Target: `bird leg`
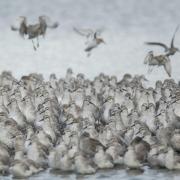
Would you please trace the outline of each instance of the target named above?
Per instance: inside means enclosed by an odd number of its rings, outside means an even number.
[[[32,38],[32,42],[34,50],[36,51],[37,49],[35,46],[33,39]]]
[[[90,57],[91,53],[92,52],[88,52],[87,55],[87,57]]]
[[[37,35],[37,47],[39,47],[39,39]]]

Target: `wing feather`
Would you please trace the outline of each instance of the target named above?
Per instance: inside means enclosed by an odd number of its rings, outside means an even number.
[[[168,51],[169,48],[164,44],[159,42],[145,42],[145,44],[150,45],[155,45],[163,47],[165,50],[166,51]]]
[[[176,28],[171,41],[171,48],[175,47],[174,46],[174,41],[177,30],[178,32],[179,26],[179,24]]]
[[[169,77],[171,77],[171,63],[169,57],[164,65],[164,68]]]
[[[47,24],[48,29],[49,28],[52,28],[53,29],[58,27],[59,25],[59,23],[57,22],[55,22],[51,24]]]
[[[18,31],[20,29],[16,27],[12,25],[11,25],[11,30],[14,31]]]
[[[73,30],[78,34],[82,36],[84,36],[88,38],[94,35],[94,31],[90,29],[78,29],[74,27]]]
[[[150,60],[151,62],[152,56],[152,52],[148,52],[148,53],[144,60],[144,64],[149,64]]]

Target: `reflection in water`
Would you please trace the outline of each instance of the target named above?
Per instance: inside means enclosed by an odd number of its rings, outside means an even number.
[[[78,180],[82,180],[86,179],[91,180],[99,179],[108,180],[108,179],[115,180],[119,179],[124,180],[157,180],[155,179],[162,180],[168,180],[172,179],[175,180],[179,180],[180,176],[180,172],[178,171],[169,171],[165,169],[152,169],[145,167],[145,168],[139,171],[140,170],[130,170],[116,169],[118,168],[111,170],[101,170],[96,173],[97,174],[91,175],[79,175],[64,173],[62,174],[61,172],[57,171],[49,172],[48,170],[45,172],[40,173],[27,179],[28,180],[62,180],[66,179],[71,180],[77,179]],[[10,177],[0,177],[0,179],[6,180],[10,180],[12,178]]]

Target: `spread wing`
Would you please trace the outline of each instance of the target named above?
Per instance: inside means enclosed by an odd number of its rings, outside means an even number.
[[[179,24],[176,28],[171,41],[171,48],[175,47],[174,46],[174,41],[177,30],[178,32],[179,26]]]
[[[14,31],[18,31],[19,29],[20,28],[13,26],[15,25],[11,25],[11,30]]]
[[[52,28],[53,29],[58,27],[59,25],[59,23],[57,22],[55,22],[51,24],[47,24],[48,29],[49,28]]]
[[[95,32],[93,30],[89,29],[79,29],[74,27],[73,30],[78,34],[82,36],[84,36],[88,38],[91,37],[93,37]]]
[[[168,51],[169,48],[164,44],[159,42],[145,42],[145,44],[150,45],[155,45],[163,47],[165,50],[166,51]]]
[[[44,25],[48,27],[48,28],[52,28],[53,29],[58,27],[59,25],[59,23],[58,22],[54,22],[51,20],[52,19],[47,16],[43,15],[41,16],[39,16],[39,22]]]
[[[19,31],[20,36],[24,38],[25,37],[23,36],[27,34],[27,30],[26,17],[25,16],[21,16],[17,18],[17,20],[18,24],[14,25],[15,24],[11,25],[11,30],[14,31]]]
[[[28,34],[27,33],[27,28],[25,24],[21,24],[19,31],[20,36],[24,38],[24,35]]]
[[[148,52],[148,53],[144,60],[144,64],[149,64],[149,63],[152,59],[152,51]]]
[[[171,77],[171,63],[169,57],[164,65],[164,68],[169,77]]]
[[[23,25],[22,24],[19,28],[15,26],[11,25],[11,30],[14,31],[19,31],[20,36],[24,38],[24,35],[28,34],[27,33],[27,27]]]

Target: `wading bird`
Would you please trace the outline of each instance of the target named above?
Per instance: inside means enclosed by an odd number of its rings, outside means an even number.
[[[149,68],[148,71],[149,72],[151,72],[154,66],[163,66],[165,70],[169,77],[171,77],[171,63],[169,57],[166,55],[161,55],[155,56],[153,53],[153,51],[150,51],[146,57],[144,61],[144,64],[147,64]]]
[[[20,23],[19,27],[11,26],[11,30],[15,31],[19,31],[20,34],[23,38],[26,34],[29,40],[30,39],[32,40],[34,51],[35,49],[36,51],[39,46],[39,36],[43,36],[44,37],[46,33],[47,28],[49,28],[53,29],[58,27],[58,23],[56,22],[49,24],[50,20],[49,17],[45,16],[39,16],[39,23],[38,23],[31,25],[27,25],[27,18],[23,16],[21,16],[19,17]],[[36,47],[33,40],[34,39],[38,40],[37,41]]]
[[[103,39],[103,38],[98,37],[101,33],[103,31],[99,30],[94,31],[90,29],[80,29],[74,28],[74,31],[80,35],[83,36],[85,36],[87,39],[86,43],[85,41],[86,47],[84,50],[86,53],[87,51],[87,56],[88,58],[91,54],[91,51],[99,45],[99,44],[104,43],[106,42]]]

